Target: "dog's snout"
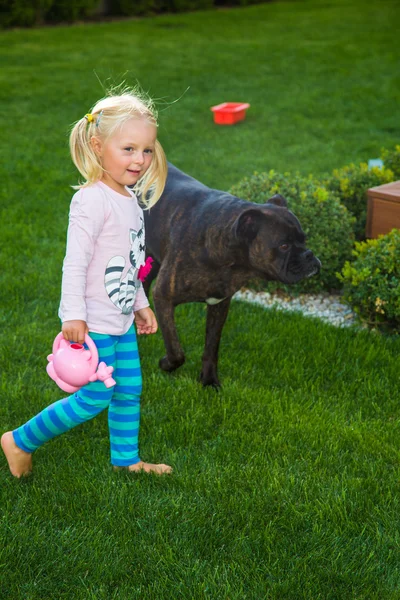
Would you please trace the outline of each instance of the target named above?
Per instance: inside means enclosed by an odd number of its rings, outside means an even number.
[[[307,249],[303,254],[304,264],[307,265],[308,273],[307,278],[317,274],[320,272],[321,266],[321,261],[315,256],[311,250]]]
[[[308,261],[310,261],[314,259],[315,258],[313,252],[309,249],[304,252],[304,259]]]
[[[309,263],[314,263],[319,266],[317,267],[319,268],[321,267],[321,263],[319,259],[314,255],[312,251],[308,249],[308,250],[305,251],[304,256],[305,261],[306,261]]]

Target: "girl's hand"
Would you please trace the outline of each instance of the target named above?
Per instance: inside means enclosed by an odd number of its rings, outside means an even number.
[[[89,334],[89,330],[85,321],[81,320],[72,320],[70,321],[65,321],[62,325],[62,332],[65,339],[71,342],[75,342],[80,344],[84,344],[85,340],[85,334]]]
[[[151,334],[156,332],[158,328],[157,320],[154,313],[150,307],[146,307],[135,312],[135,320],[137,332],[139,334]]]

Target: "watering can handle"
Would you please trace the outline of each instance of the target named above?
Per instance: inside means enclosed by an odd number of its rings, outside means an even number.
[[[93,341],[88,334],[85,334],[85,342],[88,347],[91,354],[90,362],[96,370],[99,360],[98,351],[96,346]],[[57,352],[63,340],[65,339],[61,331],[54,340],[53,345],[53,355]],[[70,343],[66,340],[65,341],[66,343]]]

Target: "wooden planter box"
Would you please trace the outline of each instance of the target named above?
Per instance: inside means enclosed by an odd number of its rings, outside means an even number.
[[[368,189],[367,194],[368,201],[367,210],[366,238],[375,238],[379,235],[388,233],[394,228],[400,229],[400,181],[397,181]]]

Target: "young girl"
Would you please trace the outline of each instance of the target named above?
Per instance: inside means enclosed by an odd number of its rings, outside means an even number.
[[[112,466],[135,472],[142,471],[164,474],[173,470],[165,464],[151,464],[141,461],[138,452],[138,436],[142,380],[134,325],[135,320],[138,335],[157,332],[157,323],[139,279],[139,268],[145,264],[145,242],[143,214],[131,185],[149,208],[157,202],[164,188],[167,170],[165,155],[157,138],[157,120],[150,102],[142,99],[135,92],[126,91],[100,100],[73,128],[69,139],[72,160],[86,181],[78,189],[71,202],[66,254],[63,265],[62,292],[59,312],[64,339],[83,344],[88,332],[98,348],[99,360],[114,367],[115,386],[107,389],[103,382],[90,383],[71,396],[54,403],[19,428],[2,436],[1,443],[12,474],[18,478],[31,473],[33,452],[48,440],[92,418],[107,407]]]

